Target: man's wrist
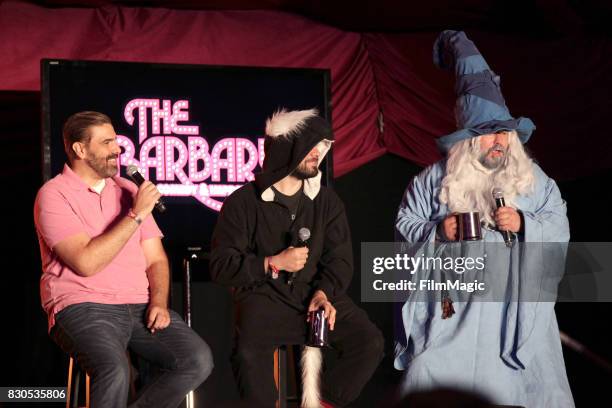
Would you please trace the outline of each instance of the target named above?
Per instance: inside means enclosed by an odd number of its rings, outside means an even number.
[[[267,267],[265,272],[270,274],[272,278],[273,279],[277,279],[280,271],[278,267],[274,262],[274,261],[273,257],[267,257],[266,259],[266,263]]]
[[[328,298],[325,292],[321,289],[317,289],[315,292],[313,297],[323,297],[325,301],[328,301]]]
[[[340,294],[336,292],[334,287],[327,279],[316,281],[313,287],[314,292],[312,296],[315,296],[318,290],[324,293],[328,301],[330,302]]]
[[[165,308],[163,309],[168,309],[168,305],[166,301],[160,300],[154,299],[156,300],[150,300],[149,304],[149,308],[156,307]]]
[[[284,270],[284,265],[282,262],[282,260],[279,254],[275,254],[277,255],[269,256],[268,258],[268,262],[272,264],[280,271]]]
[[[127,215],[129,217],[133,219],[138,225],[142,224],[143,220],[143,218],[141,217],[132,210],[134,209],[130,209]]]

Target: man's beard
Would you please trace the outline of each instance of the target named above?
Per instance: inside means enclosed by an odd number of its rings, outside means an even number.
[[[308,162],[304,162],[306,163],[301,163],[292,173],[291,175],[296,178],[300,180],[305,180],[314,177],[318,174],[318,170],[319,171],[317,166],[312,167],[312,168],[308,166]]]
[[[485,152],[482,153],[478,159],[481,164],[486,168],[490,170],[495,170],[499,168],[504,163],[508,149],[499,144],[496,144]],[[489,157],[490,152],[491,153],[495,151],[500,151],[502,154],[496,157]]]
[[[507,206],[515,207],[515,199],[517,195],[525,195],[533,191],[534,179],[534,170],[533,163],[522,146],[516,134],[511,137],[508,147],[503,149],[504,153],[487,164],[483,163],[485,157],[498,146],[494,146],[483,154],[473,148],[473,140],[464,140],[459,142],[450,150],[446,165],[446,170],[439,196],[440,202],[447,205],[450,212],[461,212],[476,211],[480,212],[481,219],[491,226],[496,224],[491,214],[495,211],[496,205],[491,193],[493,187],[501,187],[504,191],[504,195]],[[490,167],[498,162],[495,168]]]
[[[99,157],[95,156],[91,157],[87,157],[85,160],[89,167],[93,169],[99,177],[104,178],[112,177],[116,175],[118,171],[118,169],[116,165],[109,164],[109,160],[118,158],[118,155],[114,154],[104,157]]]

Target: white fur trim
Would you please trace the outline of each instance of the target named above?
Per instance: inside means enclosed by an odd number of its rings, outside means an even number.
[[[304,180],[303,190],[306,195],[312,200],[314,200],[318,194],[320,190],[321,184],[322,173],[320,170],[315,177]]]
[[[273,138],[278,137],[283,137],[288,138],[301,130],[305,125],[306,120],[310,118],[318,115],[318,111],[314,109],[295,111],[286,111],[285,109],[281,109],[273,114],[266,122],[265,134]]]
[[[318,164],[320,165],[324,158],[327,154],[332,146],[333,140],[325,139],[324,139],[318,143],[316,147],[318,148],[319,152],[319,162]]]
[[[271,187],[268,187],[261,195],[261,197],[263,201],[270,202],[274,201],[275,194]]]
[[[312,200],[314,200],[320,191],[322,174],[320,170],[317,175],[304,181],[304,193]],[[333,140],[323,139],[316,146],[319,151],[319,159],[318,164],[319,166],[329,151],[333,142]]]
[[[318,348],[305,346],[302,352],[301,363],[303,389],[301,407],[304,408],[321,408],[320,399],[320,381],[322,365],[322,351]]]

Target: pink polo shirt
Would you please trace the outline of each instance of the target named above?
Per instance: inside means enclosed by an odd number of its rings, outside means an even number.
[[[93,238],[104,233],[127,214],[132,205],[133,198],[138,188],[131,182],[120,177],[107,178],[105,187],[99,195],[92,189],[65,164],[62,173],[45,183],[39,191],[35,202],[34,213],[35,223],[40,246],[42,265],[42,275],[40,283],[40,292],[42,305],[48,316],[49,331],[55,322],[55,314],[71,304],[90,302],[109,304],[149,303],[149,285],[146,273],[146,260],[140,243],[146,239],[163,236],[152,216],[148,216],[109,265],[95,275],[88,277],[79,275],[66,265],[53,250],[55,245],[69,237],[83,232]]]

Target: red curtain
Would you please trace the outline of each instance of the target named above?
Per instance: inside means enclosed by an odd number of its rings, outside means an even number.
[[[549,175],[559,179],[572,179],[612,168],[612,145],[607,124],[612,100],[612,41],[604,36],[580,34],[559,38],[531,38],[470,30],[468,34],[474,41],[492,69],[501,76],[502,93],[513,116],[526,116],[534,121],[537,128],[526,147]],[[455,130],[453,111],[454,105],[454,78],[452,74],[435,68],[432,62],[432,45],[438,33],[422,34],[368,34],[365,38],[375,74],[381,107],[385,118],[384,145],[390,151],[422,165],[430,164],[438,157],[434,142],[435,138]]]
[[[439,70],[432,69],[432,45],[437,35],[429,34],[395,35],[369,34],[365,37],[376,79],[380,105],[384,119],[383,143],[388,150],[418,164],[426,166],[441,158],[435,143],[435,138],[454,130],[452,108],[454,102],[451,78],[443,75]]]
[[[336,141],[334,152],[335,176],[340,176],[386,152],[391,152],[421,165],[431,164],[440,158],[434,138],[454,131],[453,106],[454,102],[452,74],[435,69],[432,62],[432,45],[437,33],[387,34],[362,34],[342,31],[295,15],[273,11],[197,11],[107,6],[100,8],[46,8],[19,2],[0,2],[0,90],[40,90],[40,58],[51,58],[286,67],[330,68],[332,77],[332,115]],[[538,128],[528,145],[546,170],[555,177],[572,178],[611,167],[612,159],[607,124],[611,99],[612,41],[604,36],[571,36],[563,39],[551,40],[468,31],[494,70],[502,76],[502,89],[512,115],[532,117]]]

